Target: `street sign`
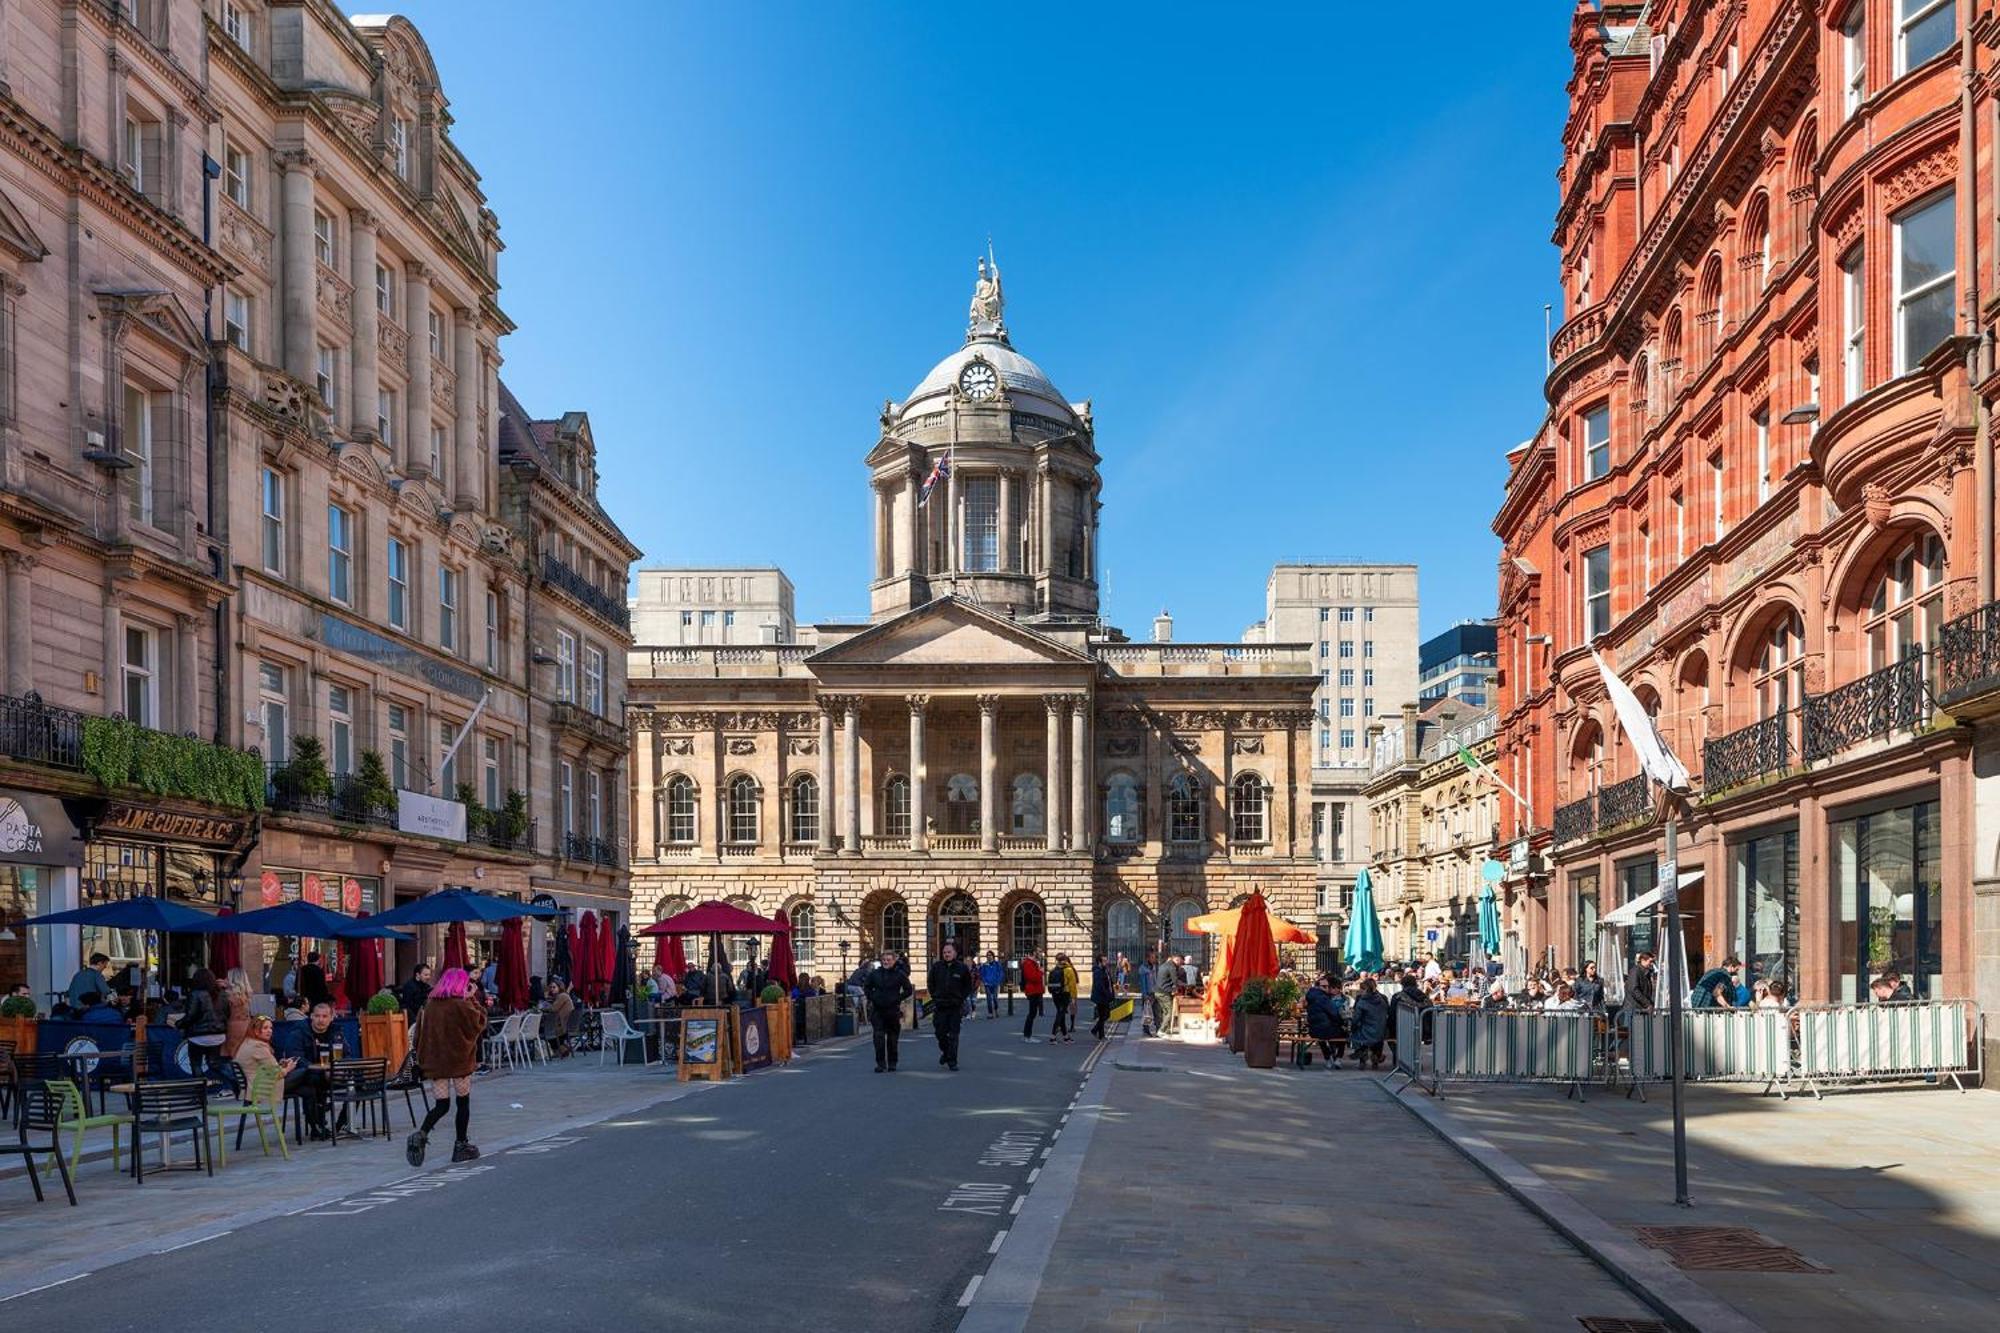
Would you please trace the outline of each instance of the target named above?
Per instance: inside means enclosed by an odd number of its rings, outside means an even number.
[[[1437,942],[1440,937],[1440,932],[1434,928],[1426,931],[1426,940],[1432,943]]]

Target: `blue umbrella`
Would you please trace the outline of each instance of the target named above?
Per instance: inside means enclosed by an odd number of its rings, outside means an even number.
[[[1371,877],[1365,868],[1358,872],[1343,953],[1348,965],[1361,972],[1378,972],[1383,967],[1382,938],[1373,898]]]
[[[1499,955],[1502,945],[1499,914],[1493,886],[1489,883],[1482,886],[1478,907],[1478,926],[1481,943],[1486,954],[1491,958]]]
[[[301,900],[220,919],[211,930],[215,933],[239,933],[323,939],[411,939],[410,935],[383,927],[379,924],[380,918],[359,919]]]
[[[140,895],[26,919],[25,925],[85,925],[119,929],[177,933],[207,933],[214,929],[218,917],[155,896]]]
[[[494,922],[522,916],[549,917],[556,916],[559,909],[532,905],[463,888],[443,889],[370,918],[373,925],[414,925],[472,921]]]

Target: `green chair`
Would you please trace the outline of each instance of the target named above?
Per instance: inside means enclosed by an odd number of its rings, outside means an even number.
[[[68,1166],[73,1172],[81,1155],[84,1135],[90,1129],[108,1127],[112,1130],[114,1170],[118,1169],[123,1128],[132,1123],[131,1113],[91,1115],[77,1083],[69,1079],[52,1079],[47,1081],[48,1090],[60,1097],[60,1105],[56,1118],[56,1134],[58,1138],[67,1132],[71,1137],[71,1145],[67,1157]],[[52,1163],[57,1155],[52,1149],[50,1155]]]
[[[267,1121],[285,1159],[289,1161],[289,1152],[280,1122],[283,1091],[283,1074],[278,1066],[266,1064],[258,1068],[241,1103],[207,1106],[206,1114],[213,1123],[219,1164],[226,1165],[227,1142],[225,1122],[233,1117],[238,1123],[237,1135],[239,1149],[244,1123],[253,1125],[258,1129],[260,1149],[268,1157],[269,1146],[265,1126]]]

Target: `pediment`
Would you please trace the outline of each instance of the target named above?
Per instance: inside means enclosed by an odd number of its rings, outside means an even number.
[[[959,599],[950,597],[935,600],[813,655],[806,664],[817,672],[840,668],[955,667],[990,668],[1048,667],[1094,669],[1096,663],[1088,655]]]
[[[0,191],[0,252],[10,254],[23,263],[38,263],[49,251],[30,226],[25,216],[4,193]]]

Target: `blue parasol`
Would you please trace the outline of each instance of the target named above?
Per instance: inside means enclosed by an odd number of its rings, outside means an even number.
[[[1383,968],[1382,937],[1373,899],[1372,882],[1368,872],[1364,867],[1357,876],[1343,952],[1346,963],[1360,972],[1378,972]]]
[[[411,939],[411,935],[381,926],[377,917],[363,920],[300,900],[220,919],[211,930],[215,933],[240,933],[320,939]]]
[[[547,918],[558,915],[558,909],[533,905],[464,888],[454,887],[443,889],[371,917],[370,922],[376,925],[415,925],[457,922],[493,922],[524,916]]]
[[[139,895],[26,919],[25,925],[73,925],[173,933],[207,933],[213,930],[218,919],[213,915],[151,895]]]
[[[1502,946],[1499,912],[1493,886],[1489,883],[1483,885],[1478,904],[1478,930],[1483,949],[1489,957],[1498,957]]]

